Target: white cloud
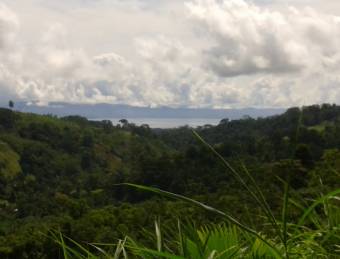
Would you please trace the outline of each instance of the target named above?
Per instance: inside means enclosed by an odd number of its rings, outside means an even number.
[[[86,102],[110,102],[157,106],[162,105],[200,107],[286,106],[325,102],[340,102],[340,95],[337,90],[340,85],[340,79],[337,75],[340,69],[340,17],[319,11],[319,4],[314,3],[310,8],[301,0],[297,1],[296,7],[282,6],[282,0],[269,3],[263,1],[223,0],[193,0],[186,4],[182,0],[170,1],[148,1],[144,0],[118,1],[99,0],[83,3],[79,0],[65,1],[45,1],[31,0],[21,6],[17,0],[12,0],[7,6],[0,4],[0,101],[12,98],[31,100],[39,100],[44,103],[51,101]],[[32,12],[31,19],[24,10]]]
[[[214,40],[212,46],[206,49],[205,56],[205,66],[220,76],[227,77],[260,73],[286,73],[297,72],[310,67],[319,69],[325,65],[332,66],[338,59],[339,47],[340,17],[321,14],[310,8],[299,10],[295,8],[278,11],[260,7],[242,0],[214,1],[215,0],[198,1],[187,4],[193,17],[199,23],[200,29],[207,33],[209,38]]]
[[[16,15],[9,9],[3,4],[0,4],[0,48],[3,49],[9,47],[12,42],[13,44],[13,42],[15,38],[16,32],[18,29],[19,23]]]

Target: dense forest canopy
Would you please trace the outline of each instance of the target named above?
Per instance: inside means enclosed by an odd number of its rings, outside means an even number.
[[[228,211],[236,217],[245,220],[249,219],[249,209],[256,215],[252,202],[232,176],[194,135],[189,126],[172,129],[152,129],[147,125],[137,126],[123,119],[119,125],[114,125],[109,121],[91,121],[79,116],[70,116],[62,118],[21,113],[8,109],[0,109],[0,258],[58,258],[59,250],[48,236],[49,230],[60,230],[66,235],[76,240],[87,242],[112,242],[127,235],[147,243],[143,229],[152,228],[155,217],[170,225],[176,222],[176,218],[193,220],[199,224],[210,222],[219,222],[219,218],[183,203],[164,199],[152,194],[140,192],[117,184],[129,182],[155,187],[194,198]],[[255,119],[248,117],[238,120],[223,119],[217,126],[206,125],[196,128],[196,132],[236,168],[246,167],[258,182],[274,211],[281,204],[282,186],[278,179],[286,179],[297,194],[307,199],[312,199],[315,192],[327,192],[339,187],[340,157],[340,106],[328,104],[289,108],[284,114],[272,117]],[[290,217],[295,217],[293,210]]]

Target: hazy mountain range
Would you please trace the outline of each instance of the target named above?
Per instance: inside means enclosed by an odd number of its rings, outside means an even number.
[[[271,116],[283,113],[286,109],[278,108],[253,108],[231,109],[220,109],[198,108],[181,108],[159,107],[155,108],[145,107],[138,107],[121,104],[75,104],[59,102],[55,102],[42,106],[37,103],[15,102],[15,110],[40,114],[52,114],[58,116],[78,115],[83,116],[89,119],[93,119],[134,118],[209,118],[223,119],[224,118],[234,119],[238,119],[244,116],[249,116],[254,118]],[[8,104],[1,104],[2,107],[6,107]]]

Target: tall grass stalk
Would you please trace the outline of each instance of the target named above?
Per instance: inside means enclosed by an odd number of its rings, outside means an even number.
[[[102,256],[96,257],[81,245],[76,242],[66,238],[73,248],[68,247],[62,235],[54,237],[62,248],[65,259],[70,258],[120,258],[119,256],[127,257],[128,252],[138,258],[205,259],[219,258],[223,259],[230,258],[340,258],[339,250],[340,236],[340,208],[331,204],[331,200],[339,200],[340,188],[320,197],[307,207],[289,196],[289,179],[284,181],[280,179],[284,186],[281,220],[276,218],[259,186],[247,168],[242,164],[243,175],[236,170],[209,144],[202,139],[195,131],[194,133],[198,140],[210,150],[248,193],[259,206],[265,215],[266,223],[272,228],[274,235],[268,236],[239,221],[227,213],[185,196],[173,193],[156,188],[127,183],[123,185],[144,191],[154,193],[169,198],[182,201],[201,208],[219,216],[227,222],[223,225],[216,225],[199,228],[188,224],[177,223],[177,233],[167,233],[171,237],[164,240],[160,220],[155,220],[155,237],[156,249],[146,247],[129,238],[119,242],[116,246],[114,257],[107,254],[101,247],[92,245]],[[302,215],[296,224],[288,222],[288,215],[290,204],[302,210]],[[319,207],[323,208],[324,216],[315,210]],[[170,239],[171,245],[166,244]],[[298,128],[296,136],[298,138]]]

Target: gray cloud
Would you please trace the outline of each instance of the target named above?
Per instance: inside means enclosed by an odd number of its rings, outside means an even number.
[[[338,38],[340,31],[340,18],[329,15],[323,15],[310,8],[300,10],[293,8],[279,12],[274,10],[259,7],[241,0],[231,0],[227,1],[196,1],[188,5],[193,17],[199,23],[200,29],[205,31],[214,41],[211,47],[207,48],[205,52],[205,65],[220,76],[227,77],[260,73],[286,73],[297,72],[309,66],[321,65],[329,59],[336,59],[339,52]],[[309,52],[313,50],[313,55]]]
[[[28,100],[40,100],[42,104],[50,101],[127,103],[133,105],[206,107],[287,106],[323,102],[340,102],[340,96],[337,90],[340,85],[340,78],[336,75],[340,69],[340,17],[326,14],[314,8],[295,8],[283,7],[278,3],[274,4],[235,0],[193,0],[186,5],[181,1],[160,1],[156,3],[144,1],[114,1],[102,0],[83,3],[79,0],[53,2],[49,1],[29,0],[30,4],[20,7],[16,0],[12,0],[11,9],[4,5],[0,6],[0,101],[12,98]],[[29,8],[35,18],[40,14],[40,19],[29,18],[21,8]],[[305,6],[301,0],[298,6]],[[59,7],[52,10],[51,5]]]

